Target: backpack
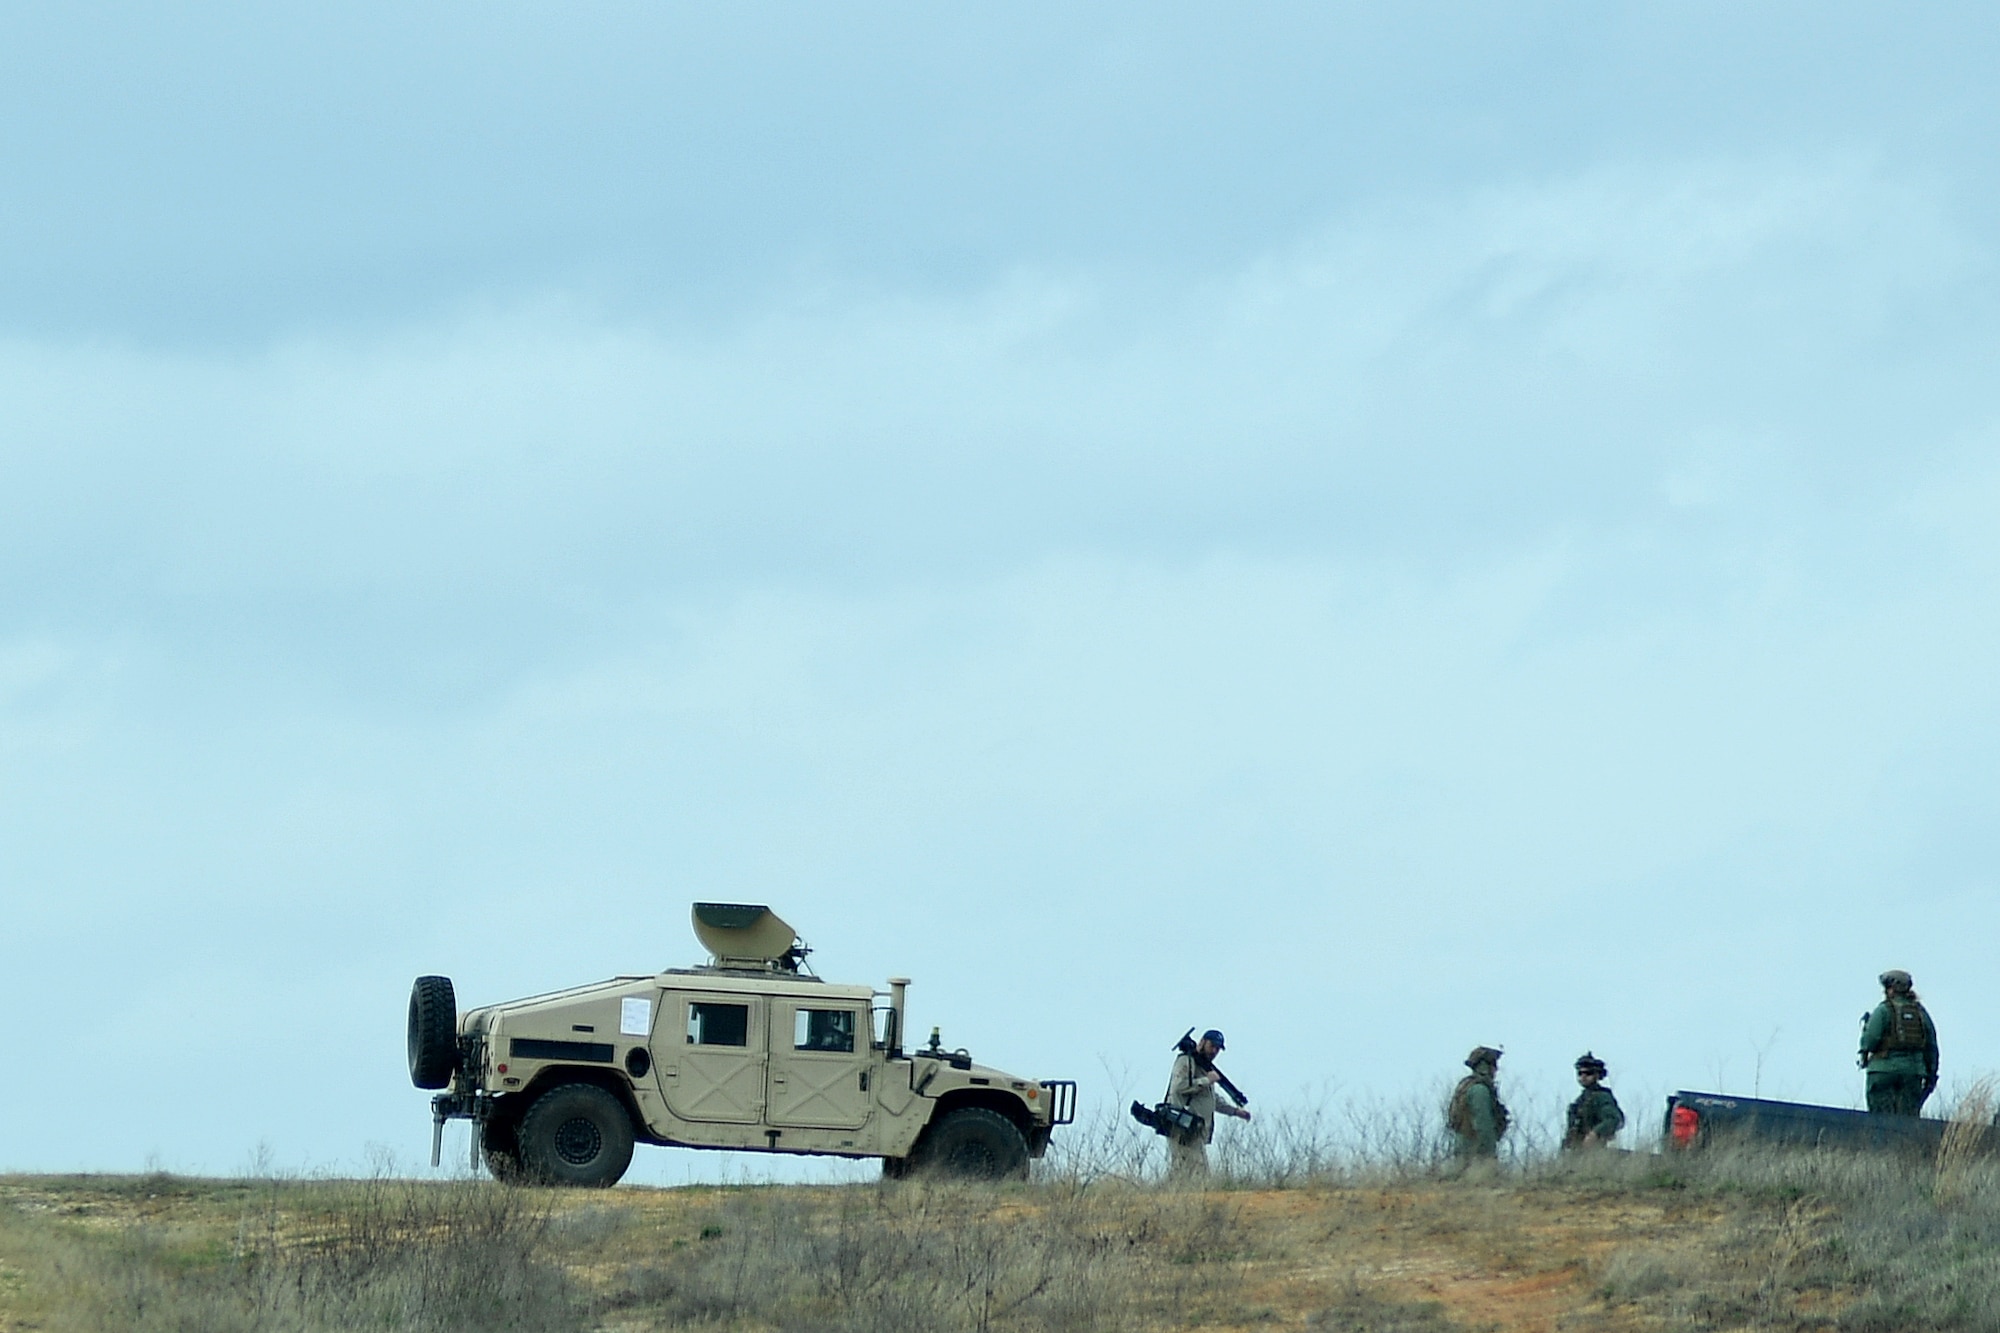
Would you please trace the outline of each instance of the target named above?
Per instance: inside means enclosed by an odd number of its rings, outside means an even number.
[[[1509,1113],[1499,1098],[1496,1089],[1491,1081],[1474,1074],[1462,1078],[1455,1088],[1447,1107],[1447,1123],[1452,1132],[1464,1138],[1472,1138],[1475,1130],[1469,1106],[1469,1091],[1474,1084],[1484,1084],[1492,1094],[1494,1126],[1496,1139],[1505,1134],[1510,1121]]]
[[[1925,1011],[1920,1003],[1911,997],[1900,996],[1885,1001],[1890,1011],[1890,1021],[1878,1049],[1880,1053],[1901,1052],[1924,1052],[1929,1044]]]

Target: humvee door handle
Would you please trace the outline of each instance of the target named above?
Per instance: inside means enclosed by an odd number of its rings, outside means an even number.
[[[866,1092],[869,1090],[869,1071],[865,1070],[859,1071],[859,1078],[858,1083],[859,1091]]]
[[[670,1078],[677,1077],[677,1066],[668,1065],[661,1070],[662,1076]]]
[[[782,1087],[786,1084],[786,1076],[781,1074],[777,1074],[772,1076],[772,1081],[774,1085]]]

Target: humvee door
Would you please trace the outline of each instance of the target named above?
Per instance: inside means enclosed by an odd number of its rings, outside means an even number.
[[[682,1120],[727,1123],[759,1123],[763,1116],[767,1057],[766,1036],[767,1000],[761,997],[738,994],[704,995],[670,991],[662,997],[663,1009],[654,1037],[654,1058],[663,1095],[670,1110]]]
[[[860,1127],[868,1117],[874,1099],[869,1084],[871,1061],[867,1012],[860,1003],[778,997],[773,1000],[768,1123],[775,1125],[848,1129]]]

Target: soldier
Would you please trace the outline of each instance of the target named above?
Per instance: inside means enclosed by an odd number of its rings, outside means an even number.
[[[1588,1051],[1575,1062],[1577,1080],[1583,1092],[1568,1106],[1565,1133],[1561,1146],[1565,1151],[1609,1145],[1626,1121],[1612,1091],[1601,1083],[1608,1070],[1604,1062]]]
[[[1473,1049],[1464,1062],[1472,1072],[1457,1083],[1447,1107],[1447,1125],[1457,1138],[1457,1154],[1462,1158],[1496,1158],[1499,1138],[1507,1131],[1509,1112],[1498,1096],[1496,1084],[1497,1064],[1503,1052],[1497,1048],[1478,1046]]]
[[[1176,1056],[1165,1099],[1168,1103],[1188,1109],[1203,1119],[1200,1129],[1188,1135],[1176,1134],[1169,1136],[1170,1155],[1169,1178],[1186,1180],[1207,1175],[1206,1145],[1212,1140],[1217,1113],[1249,1121],[1252,1115],[1246,1109],[1218,1101],[1215,1090],[1221,1075],[1212,1069],[1203,1070],[1202,1065],[1224,1049],[1224,1035],[1213,1028],[1204,1033],[1195,1047],[1200,1057],[1184,1051]]]
[[[1884,999],[1864,1020],[1860,1044],[1860,1063],[1865,1070],[1868,1111],[1914,1116],[1937,1085],[1939,1056],[1934,1023],[1914,993],[1912,976],[1898,968],[1884,973],[1878,978],[1884,989]]]

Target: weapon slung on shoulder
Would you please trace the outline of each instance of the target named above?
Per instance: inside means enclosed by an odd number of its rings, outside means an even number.
[[[1219,1085],[1234,1101],[1238,1107],[1247,1106],[1248,1099],[1209,1058],[1203,1055],[1193,1037],[1194,1029],[1190,1028],[1176,1044],[1175,1049],[1180,1053],[1188,1055],[1203,1072],[1211,1072],[1215,1074]]]

